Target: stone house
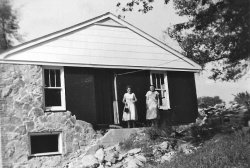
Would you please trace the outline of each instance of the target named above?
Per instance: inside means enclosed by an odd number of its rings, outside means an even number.
[[[139,118],[138,125],[142,125],[145,121],[145,95],[150,84],[154,84],[160,95],[160,124],[163,128],[167,124],[189,123],[195,121],[197,114],[196,92],[194,74],[200,70],[200,66],[177,51],[166,45],[137,28],[110,13],[106,13],[90,20],[25,43],[5,52],[0,55],[0,116],[1,120],[0,139],[0,165],[7,167],[30,166],[33,159],[39,156],[64,156],[87,146],[95,136],[94,130],[91,125],[95,127],[106,126],[112,124],[123,124],[121,120],[123,106],[121,102],[126,85],[132,85],[138,100],[137,105]]]

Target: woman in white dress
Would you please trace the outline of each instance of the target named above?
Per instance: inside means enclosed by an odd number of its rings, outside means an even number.
[[[128,128],[130,128],[132,123],[132,127],[135,127],[135,121],[138,120],[137,111],[135,104],[135,103],[137,100],[137,99],[134,93],[132,93],[132,88],[129,86],[127,86],[127,93],[125,93],[123,99],[123,103],[125,104],[123,114],[123,119],[121,120],[126,121],[127,121]]]
[[[151,124],[151,126],[157,126],[157,119],[159,119],[159,115],[158,111],[159,105],[159,94],[156,90],[155,92],[155,88],[152,84],[150,87],[150,89],[146,94],[146,110],[147,108],[146,115],[146,120],[148,120]]]

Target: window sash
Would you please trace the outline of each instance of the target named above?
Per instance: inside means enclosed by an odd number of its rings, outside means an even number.
[[[62,87],[43,87],[46,89],[62,89]]]
[[[50,68],[44,70],[45,78],[45,87],[61,87],[61,82],[60,69],[48,69]]]
[[[151,71],[150,74],[150,82],[151,84],[156,86],[155,90],[159,92],[160,92],[161,97],[160,104],[161,102],[160,109],[170,109],[170,105],[169,94],[168,85],[167,74],[166,72],[158,71]],[[160,81],[158,81],[157,76],[157,74],[162,75],[164,76],[160,77],[162,76],[158,76]],[[160,83],[160,88],[157,86],[159,86],[159,82]],[[162,85],[164,85],[164,87],[161,86]],[[152,81],[155,80],[157,81]]]
[[[65,96],[65,92],[64,77],[64,68],[62,67],[51,67],[47,66],[43,68],[43,72],[44,86],[44,106],[46,111],[53,111],[66,110]],[[60,99],[61,105],[59,106],[46,106],[46,104],[51,104],[46,102],[45,94],[46,90],[60,90]],[[55,83],[52,87],[50,83],[49,86],[46,86],[45,82],[46,78],[45,73],[46,70],[60,70],[60,76],[59,78],[55,76]],[[61,85],[59,86],[57,86],[57,84],[56,80],[57,80],[60,79],[60,82],[57,82]],[[48,76],[48,73],[47,74]],[[48,80],[48,77],[47,78]]]

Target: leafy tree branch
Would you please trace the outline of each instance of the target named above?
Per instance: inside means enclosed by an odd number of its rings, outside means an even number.
[[[15,39],[19,41],[21,40],[21,36],[18,33],[19,26],[18,25],[18,21],[16,16],[16,12],[12,9],[10,4],[9,1],[5,0],[1,0],[0,3],[0,52],[1,52],[10,48],[13,46],[13,40]]]
[[[249,69],[250,55],[250,0],[173,0],[174,6],[178,15],[181,16],[185,16],[189,18],[187,22],[174,25],[174,26],[167,28],[165,32],[177,41],[185,52],[184,54],[191,59],[203,66],[209,63],[213,63],[213,67],[211,70],[212,74],[209,78],[216,80],[224,80],[229,81],[238,79],[245,75]],[[139,12],[146,13],[153,10],[153,0],[133,0],[122,6],[120,2],[117,4],[122,10],[124,12],[136,10]],[[167,4],[170,0],[165,0],[164,3]]]

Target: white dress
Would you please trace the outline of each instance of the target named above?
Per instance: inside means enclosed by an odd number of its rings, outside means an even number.
[[[158,119],[159,118],[158,109],[158,105],[159,93],[157,91],[151,92],[153,91],[148,91],[146,94],[146,105],[147,109],[146,118],[148,120],[154,119]]]
[[[125,101],[127,104],[128,110],[129,108],[129,112],[123,112],[123,117],[122,119],[123,121],[136,120],[138,119],[137,112],[137,111],[134,100],[136,99],[135,95],[134,93],[128,94],[130,93],[125,93],[124,96]]]

